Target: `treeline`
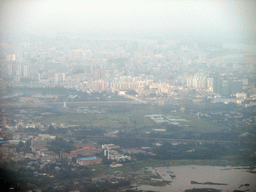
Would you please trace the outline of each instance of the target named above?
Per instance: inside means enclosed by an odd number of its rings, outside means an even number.
[[[174,145],[170,143],[165,142],[162,146],[153,148],[151,151],[157,155],[153,158],[160,159],[217,159],[219,158],[227,153],[228,149],[224,144],[212,143],[205,143],[200,145],[191,143]]]

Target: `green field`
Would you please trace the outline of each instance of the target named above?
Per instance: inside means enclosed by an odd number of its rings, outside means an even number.
[[[66,114],[64,113],[59,115],[55,115],[51,117],[45,119],[44,121],[48,123],[54,123],[58,124],[63,123],[66,125],[80,125],[89,126],[112,128],[128,128],[149,126],[153,126],[156,124],[152,120],[148,118],[144,118],[145,115],[155,113],[161,113],[161,109],[157,107],[149,105],[146,106],[134,107],[129,110],[125,112],[118,112],[96,113],[88,113],[84,114],[80,113],[73,114],[73,113]]]
[[[160,114],[166,116],[171,115],[176,116],[180,116],[180,118],[187,120],[186,124],[190,126],[182,126],[182,122],[179,130],[187,131],[210,132],[217,132],[223,130],[225,128],[204,120],[198,119],[197,115],[189,113],[177,112],[164,113],[161,107],[157,106],[149,105],[140,105],[138,106],[134,106],[123,112],[117,112],[95,113],[65,113],[46,118],[44,121],[48,123],[52,123],[70,125],[76,125],[98,127],[102,128],[123,129],[130,129],[137,128],[138,132],[143,133],[148,132],[152,132],[152,128],[163,128],[163,124],[157,123],[148,117],[145,117],[145,115]]]
[[[93,173],[93,176],[97,176],[103,174],[115,174],[115,172],[119,172],[120,171],[123,173],[125,173],[137,171],[147,167],[160,167],[171,166],[192,165],[199,165],[220,166],[234,166],[245,165],[243,164],[238,164],[238,162],[237,161],[223,158],[219,159],[215,159],[197,160],[154,160],[148,159],[150,160],[141,161],[126,163],[121,167],[119,167],[113,168],[108,165],[101,164],[92,166],[95,170]]]

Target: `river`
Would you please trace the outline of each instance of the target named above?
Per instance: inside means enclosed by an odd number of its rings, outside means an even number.
[[[233,167],[208,166],[186,165],[188,166],[180,166],[162,167],[154,168],[160,175],[164,172],[166,173],[163,175],[168,175],[167,171],[173,172],[176,176],[172,181],[170,185],[168,185],[161,187],[157,187],[146,185],[142,185],[137,187],[138,190],[148,190],[164,192],[181,192],[187,189],[200,188],[213,188],[222,190],[224,192],[231,192],[234,190],[243,190],[256,191],[256,174],[251,173],[247,172],[249,170],[244,168],[244,169]],[[195,184],[191,184],[191,181],[196,181],[202,183],[207,182],[224,183],[229,185],[209,185]],[[243,186],[239,188],[241,184],[250,184],[250,186]]]

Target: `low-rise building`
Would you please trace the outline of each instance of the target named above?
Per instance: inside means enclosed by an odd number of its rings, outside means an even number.
[[[43,151],[47,151],[49,149],[43,145],[34,145],[32,146],[31,147],[32,152],[36,153],[40,153],[39,154],[43,152]]]
[[[89,165],[101,164],[102,162],[102,158],[94,157],[80,157],[82,158],[77,158],[77,164],[82,165],[84,166]]]
[[[69,154],[64,152],[63,154],[62,152],[62,157],[65,158],[67,158],[71,160],[72,157],[83,156],[93,156],[97,154],[98,153],[102,152],[102,148],[97,148],[93,146],[86,146],[80,149],[74,150],[72,150]]]
[[[102,149],[106,150],[117,149],[121,147],[119,145],[109,144],[103,144],[102,147]]]
[[[59,158],[59,157],[55,152],[51,151],[45,151],[41,153],[42,157],[43,157],[48,160],[54,160]]]
[[[118,164],[114,162],[111,164],[110,163],[110,167],[120,167],[124,165],[122,164]]]

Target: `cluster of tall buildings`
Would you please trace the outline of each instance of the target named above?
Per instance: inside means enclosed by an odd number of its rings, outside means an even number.
[[[238,69],[242,69],[245,65],[240,65],[237,59],[228,60],[223,57],[214,59],[212,57],[211,51],[220,50],[222,46],[218,44],[209,44],[205,43],[193,44],[181,44],[173,42],[153,42],[121,41],[87,41],[78,45],[72,41],[67,41],[65,46],[59,45],[57,40],[51,47],[34,42],[35,46],[28,47],[20,52],[12,52],[15,54],[7,54],[2,57],[2,63],[1,76],[8,81],[19,86],[24,83],[31,83],[31,86],[48,87],[61,86],[86,91],[123,91],[134,90],[140,95],[145,96],[154,93],[161,96],[163,92],[170,96],[183,95],[189,94],[190,90],[213,92],[223,96],[231,96],[237,93],[243,92],[244,82],[238,78],[232,78],[237,74],[241,74]],[[192,76],[184,76],[184,74],[196,74]],[[222,74],[224,70],[229,77]],[[5,53],[11,53],[12,49]],[[208,75],[214,73],[219,75]],[[200,70],[201,74],[197,74]]]
[[[213,92],[217,93],[224,96],[229,96],[234,95],[234,94],[243,92],[243,88],[244,84],[243,80],[240,80],[236,79],[229,77],[231,78],[226,77],[216,76],[212,79],[214,79],[213,90]]]
[[[192,77],[188,77],[187,80],[187,85],[190,87],[195,88],[199,90],[205,89],[212,92],[219,94],[223,96],[231,96],[237,94],[235,93],[239,93],[243,92],[244,81],[242,80],[237,79],[233,77],[229,77],[217,75],[215,75],[212,77],[206,77],[202,74],[197,74]]]
[[[30,76],[30,66],[27,64],[22,63],[15,61],[15,55],[11,55],[13,56],[8,57],[7,62],[3,66],[1,71],[1,75],[2,77],[11,78],[17,77],[20,78],[29,78]],[[11,58],[13,59],[10,59]]]
[[[122,76],[123,77],[115,78],[111,84],[111,89],[113,90],[122,91],[131,89],[135,90],[139,90],[142,89],[147,86],[151,86],[153,84],[153,80],[150,79],[146,80],[142,80],[142,77],[138,77]]]
[[[77,49],[79,50],[73,50],[68,53],[68,56],[70,60],[81,61],[87,59],[91,59],[92,54],[90,50],[87,50],[85,51],[81,49]]]
[[[106,91],[107,89],[108,87],[109,89],[109,82],[107,82],[103,80],[100,80],[96,81],[92,81],[90,84],[91,90],[94,91]]]
[[[209,91],[213,91],[213,78],[207,78],[201,74],[197,74],[192,77],[188,77],[187,80],[187,84],[190,88],[191,87],[198,89],[208,89]]]

